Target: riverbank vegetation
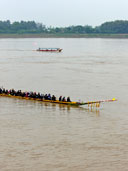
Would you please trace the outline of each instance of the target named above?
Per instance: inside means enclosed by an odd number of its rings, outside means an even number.
[[[94,27],[87,25],[84,26],[80,25],[64,27],[47,27],[43,24],[41,23],[37,23],[34,21],[25,21],[15,22],[11,23],[8,19],[7,21],[0,21],[0,37],[111,37],[128,38],[128,21],[126,20],[118,20],[104,23],[99,26]]]

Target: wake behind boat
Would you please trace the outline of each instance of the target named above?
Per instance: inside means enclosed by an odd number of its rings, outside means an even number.
[[[60,48],[38,48],[37,51],[44,52],[61,52],[63,50]]]

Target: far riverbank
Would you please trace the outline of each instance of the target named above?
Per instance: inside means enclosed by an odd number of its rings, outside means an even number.
[[[117,38],[126,39],[128,38],[128,34],[0,34],[0,38]]]

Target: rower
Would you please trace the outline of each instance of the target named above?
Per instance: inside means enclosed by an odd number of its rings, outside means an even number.
[[[37,97],[37,98],[41,98],[40,92],[38,92]]]
[[[59,99],[59,101],[62,101],[62,96],[60,96]]]
[[[52,99],[54,101],[56,101],[56,98],[53,94]]]
[[[48,100],[51,100],[51,94],[48,94]]]
[[[5,93],[5,88],[3,88],[2,92]]]
[[[67,102],[71,102],[70,97],[67,97]]]
[[[44,98],[44,94],[41,94],[40,97],[42,101]]]
[[[8,90],[5,90],[5,94],[8,94]]]
[[[64,96],[62,99],[63,103],[64,102],[66,101]]]
[[[47,100],[48,100],[48,96],[49,95],[45,94],[44,99]]]

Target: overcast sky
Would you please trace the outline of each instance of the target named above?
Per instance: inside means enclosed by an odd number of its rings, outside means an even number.
[[[37,22],[40,22],[47,26],[55,26],[55,27],[59,26],[59,27],[75,25],[86,25],[97,26],[107,21],[122,20],[128,20],[128,0],[0,0],[0,20],[3,20],[18,21],[25,20],[23,21],[33,20]]]

